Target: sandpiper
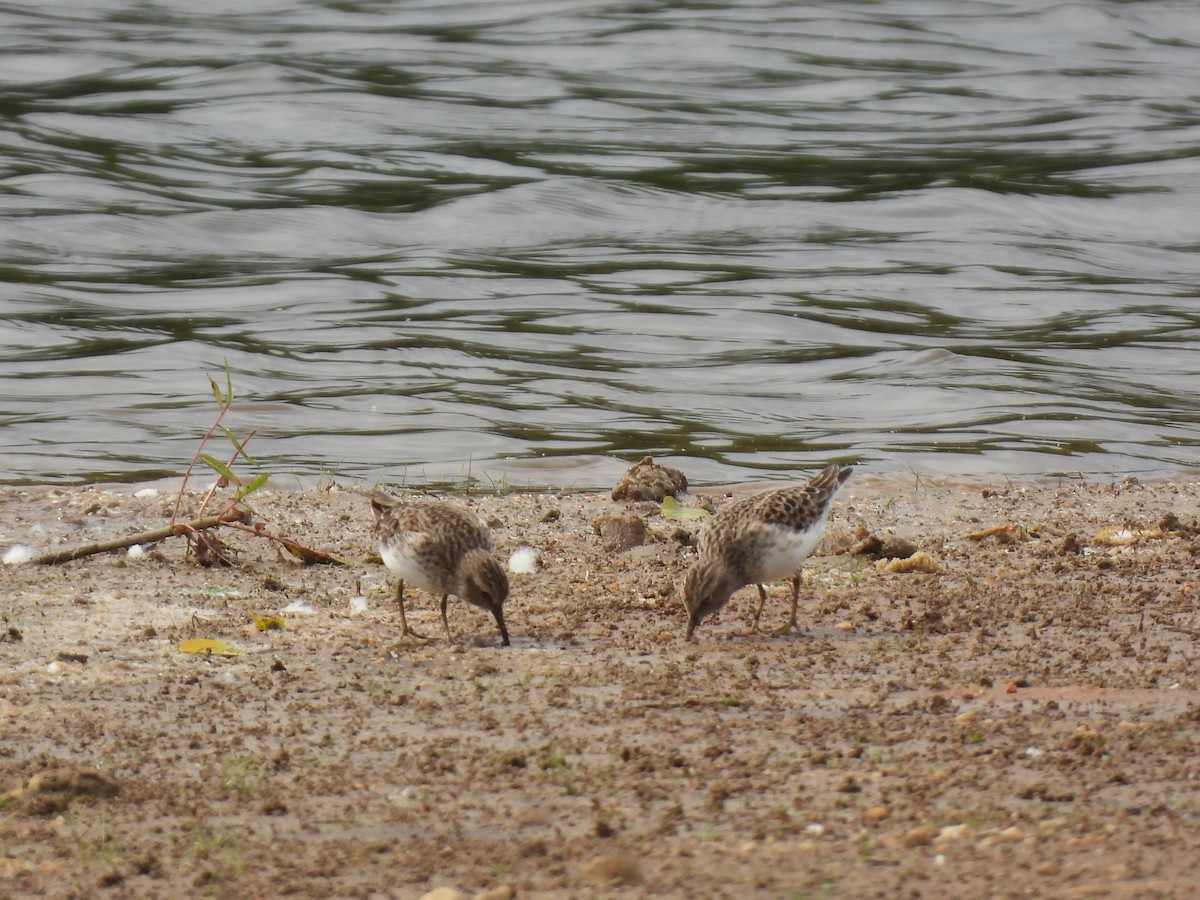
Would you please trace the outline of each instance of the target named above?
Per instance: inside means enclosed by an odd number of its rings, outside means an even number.
[[[751,630],[756,633],[767,595],[764,583],[789,577],[792,583],[791,615],[787,624],[774,633],[783,633],[797,627],[797,613],[801,576],[798,568],[820,542],[833,500],[852,472],[851,466],[829,465],[804,486],[769,490],[728,504],[703,526],[698,537],[699,556],[685,577],[683,595],[689,616],[686,635],[689,640],[702,620],[723,608],[733,593],[746,584],[756,584],[760,598]]]
[[[370,495],[380,546],[380,556],[387,567],[398,576],[396,595],[400,608],[403,634],[425,639],[408,626],[405,614],[403,592],[406,581],[419,588],[441,594],[441,614],[447,641],[450,637],[447,614],[448,595],[454,594],[466,602],[491,612],[498,624],[503,646],[510,644],[502,609],[510,588],[504,570],[491,554],[491,539],[487,528],[470,513],[449,503],[433,501],[412,501],[377,492]]]

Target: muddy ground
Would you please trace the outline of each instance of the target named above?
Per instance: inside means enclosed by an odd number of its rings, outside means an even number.
[[[514,646],[500,649],[491,617],[451,599],[452,643],[443,640],[435,596],[413,594],[408,620],[435,639],[398,641],[398,616],[382,565],[299,566],[262,538],[227,532],[241,559],[234,568],[204,568],[185,558],[183,539],[166,540],[136,559],[120,551],[57,566],[0,565],[0,895],[11,897],[419,897],[439,886],[496,897],[1193,897],[1200,851],[1200,616],[1196,616],[1199,483],[936,483],[862,476],[841,493],[822,551],[809,562],[800,636],[746,636],[757,593],[748,587],[689,644],[678,590],[696,523],[664,520],[656,504],[617,504],[603,494],[473,496],[456,498],[490,522],[502,557],[524,544],[537,551],[538,572],[513,576],[507,615]],[[128,488],[0,491],[0,552],[20,543],[38,552],[163,526],[171,503]],[[371,514],[362,496],[336,489],[256,494],[253,509],[270,530],[358,562],[372,553]],[[932,559],[899,572],[848,548],[870,536],[906,539]],[[592,523],[603,515],[637,515],[649,528],[645,545],[608,552]],[[242,651],[234,658],[184,654],[179,644],[194,637],[224,640]],[[773,585],[764,625],[785,620],[787,586]],[[257,630],[255,616],[282,616],[285,630]],[[356,611],[357,582],[369,608]],[[296,601],[313,612],[281,612]]]

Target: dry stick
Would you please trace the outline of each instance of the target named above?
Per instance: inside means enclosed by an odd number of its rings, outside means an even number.
[[[283,536],[273,534],[261,528],[234,522],[226,523],[233,528],[277,542],[306,564],[326,564],[344,566],[350,565],[347,561],[322,551],[312,549]]]
[[[151,531],[106,541],[83,545],[75,548],[50,553],[34,558],[31,563],[41,565],[53,565],[92,555],[130,547],[137,544],[153,543],[170,537],[245,521],[249,514],[244,508],[228,508],[218,515],[206,517],[183,523],[176,523]]]

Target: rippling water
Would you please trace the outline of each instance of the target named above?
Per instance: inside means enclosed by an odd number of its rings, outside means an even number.
[[[527,483],[601,484],[643,452],[674,459],[698,482],[790,475],[832,459],[861,461],[882,472],[1163,474],[1200,465],[1200,87],[1200,18],[1192,1],[1064,3],[883,0],[824,4],[669,2],[88,2],[0,5],[0,483],[138,480],[181,472],[215,411],[207,380],[228,362],[239,401],[230,422],[271,470],[393,480],[473,476]]]

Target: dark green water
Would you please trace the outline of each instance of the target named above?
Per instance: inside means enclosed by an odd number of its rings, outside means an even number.
[[[692,3],[494,2],[109,2],[0,5],[0,484],[139,480],[181,473],[215,410],[207,379],[229,364],[239,400],[229,423],[273,471],[392,480],[463,477],[570,485],[609,484],[628,458],[668,456],[696,481],[732,481],[807,471],[828,460],[860,460],[877,472],[1165,474],[1200,466],[1200,17],[1193,2],[1042,4],[1026,2]]]

